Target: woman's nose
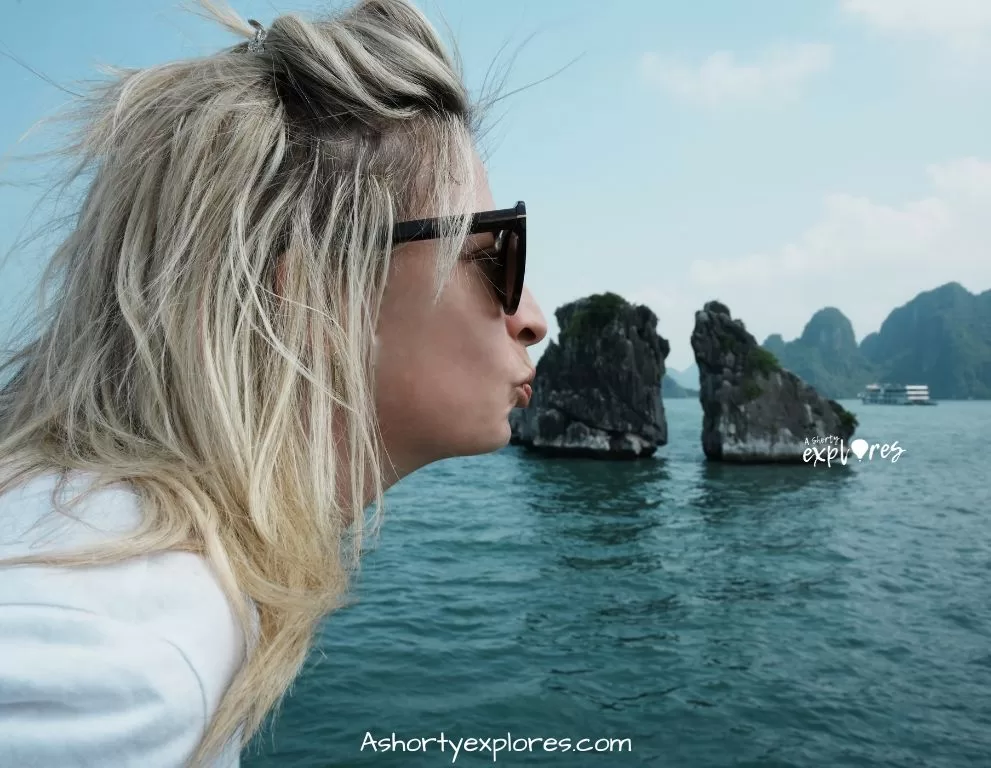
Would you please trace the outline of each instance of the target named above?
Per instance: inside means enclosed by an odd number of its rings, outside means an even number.
[[[519,305],[515,314],[507,317],[507,322],[514,338],[518,338],[529,346],[541,342],[548,332],[547,322],[535,299],[526,286],[524,285]]]

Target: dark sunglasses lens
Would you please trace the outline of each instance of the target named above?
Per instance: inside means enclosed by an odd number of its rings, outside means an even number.
[[[504,230],[496,234],[495,244],[479,261],[485,276],[508,314],[513,314],[518,306],[521,290],[523,262],[522,243],[520,236],[513,230]]]
[[[508,231],[503,234],[505,238],[504,247],[504,257],[503,262],[505,267],[504,282],[504,305],[508,314],[514,313],[519,301],[518,288],[522,278],[521,272],[523,265],[521,258],[521,241],[517,233],[513,231]]]
[[[507,263],[508,232],[504,231],[495,234],[495,241],[492,247],[488,249],[484,256],[479,262],[487,281],[505,308],[507,301],[507,274],[509,270]]]

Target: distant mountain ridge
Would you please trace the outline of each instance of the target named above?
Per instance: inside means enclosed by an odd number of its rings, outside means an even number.
[[[694,363],[682,371],[671,369],[667,369],[667,375],[675,383],[682,388],[697,393],[700,380],[699,369]]]
[[[696,398],[699,396],[698,383],[696,380],[694,387],[686,387],[679,383],[679,381],[669,374],[665,374],[662,380],[662,396],[665,398]]]
[[[761,345],[776,356],[783,367],[795,373],[826,396],[835,399],[854,398],[871,381],[927,384],[934,399],[991,399],[991,290],[974,295],[958,283],[952,282],[920,294],[888,315],[878,331],[870,334],[858,345],[849,319],[836,307],[825,307],[814,314],[798,339],[786,343],[780,334],[772,334]]]

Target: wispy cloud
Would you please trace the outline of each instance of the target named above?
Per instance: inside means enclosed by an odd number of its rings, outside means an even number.
[[[814,312],[825,306],[837,306],[850,318],[858,337],[877,329],[890,310],[921,292],[954,280],[977,292],[991,288],[991,183],[991,161],[969,157],[927,167],[930,189],[926,197],[901,203],[881,202],[848,193],[826,196],[819,219],[798,238],[766,253],[744,254],[717,260],[696,260],[690,265],[688,280],[675,291],[665,292],[645,286],[634,298],[652,306],[662,320],[661,335],[671,335],[681,347],[690,334],[694,311],[713,297],[725,301],[736,316],[741,317],[760,342],[770,333],[779,332],[790,338],[796,337]]]
[[[691,267],[692,283],[718,293],[739,296],[740,307],[760,318],[759,326],[770,330],[775,322],[768,314],[768,302],[796,331],[815,309],[830,303],[848,312],[859,334],[874,330],[889,310],[915,293],[955,279],[976,289],[991,288],[991,219],[986,215],[991,206],[991,162],[976,158],[965,158],[927,168],[932,194],[897,206],[846,193],[827,196],[820,219],[794,243],[785,244],[778,251],[715,262],[697,261]]]
[[[643,53],[640,62],[641,75],[649,82],[677,97],[709,107],[746,103],[793,96],[802,84],[810,78],[829,69],[832,62],[832,50],[829,45],[816,43],[794,44],[773,46],[749,62],[739,61],[734,53],[729,51],[715,52],[699,63],[692,64],[664,57],[654,52]]]
[[[972,53],[991,46],[991,2],[987,0],[840,0],[840,6],[844,12],[883,32],[909,37],[926,38],[945,44],[962,53]]]

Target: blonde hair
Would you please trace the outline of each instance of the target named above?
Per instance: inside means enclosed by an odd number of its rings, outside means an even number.
[[[197,748],[193,763],[206,762],[242,727],[245,743],[280,702],[308,653],[318,621],[342,603],[365,536],[374,533],[381,518],[385,456],[374,410],[374,335],[392,248],[392,225],[399,219],[451,214],[455,223],[438,243],[436,299],[450,275],[467,234],[475,183],[474,160],[482,110],[466,93],[459,59],[449,57],[426,17],[404,0],[366,0],[316,23],[288,14],[271,21],[260,53],[244,43],[210,56],[118,73],[83,97],[71,178],[89,181],[75,224],[45,270],[41,291],[55,284],[39,333],[0,367],[13,374],[0,393],[0,453],[14,469],[0,490],[54,468],[98,473],[92,491],[124,480],[139,492],[145,517],[135,534],[92,551],[6,560],[3,564],[92,565],[167,550],[192,551],[208,558],[248,637],[257,615],[257,642],[231,684]],[[228,8],[203,2],[211,15],[242,38],[256,32]],[[375,504],[370,520],[363,514],[369,488]]]

